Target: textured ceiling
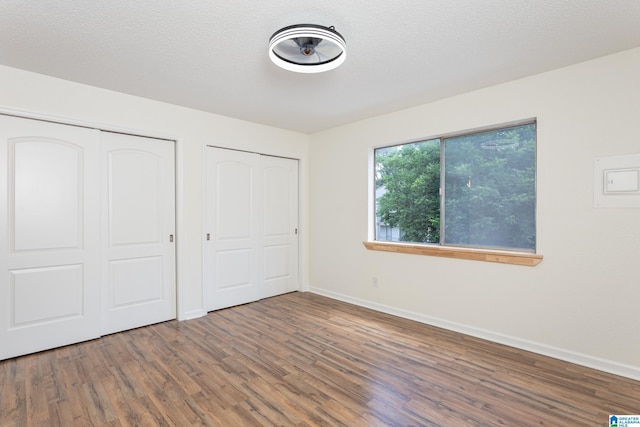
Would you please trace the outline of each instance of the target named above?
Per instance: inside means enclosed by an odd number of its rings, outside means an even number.
[[[108,0],[1,0],[0,5],[0,64],[232,117],[307,133],[311,133],[371,116],[402,109],[460,93],[640,46],[640,1],[636,0],[367,0],[324,0],[319,2],[234,0]],[[298,74],[279,69],[269,61],[267,51],[269,37],[279,28],[296,23],[311,23],[335,27],[346,39],[348,55],[343,66],[322,74]]]

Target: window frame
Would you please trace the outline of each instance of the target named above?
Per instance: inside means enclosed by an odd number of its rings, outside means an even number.
[[[530,266],[534,266],[542,262],[543,256],[537,253],[538,247],[537,203],[538,137],[538,121],[536,117],[461,131],[453,132],[390,144],[375,146],[370,149],[370,164],[368,180],[370,184],[371,212],[370,216],[369,239],[362,244],[369,250],[464,259]],[[376,150],[437,139],[440,141],[440,220],[440,242],[444,239],[445,212],[444,206],[445,200],[444,188],[445,184],[444,178],[445,170],[444,165],[445,159],[443,146],[446,139],[521,126],[535,124],[535,154],[534,186],[535,198],[534,202],[535,234],[535,244],[533,250],[522,250],[503,248],[481,247],[457,244],[441,243],[394,242],[388,241],[376,240],[376,215],[377,211],[376,190]]]

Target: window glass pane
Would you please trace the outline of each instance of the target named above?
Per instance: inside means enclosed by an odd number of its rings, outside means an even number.
[[[512,249],[535,250],[535,158],[536,148],[535,123],[451,138],[443,139],[444,173],[444,244]]]
[[[397,241],[421,243],[439,243],[440,237],[440,139],[436,139],[414,143],[384,148],[375,150],[375,165],[376,177],[375,181],[376,213],[376,240],[387,241]]]

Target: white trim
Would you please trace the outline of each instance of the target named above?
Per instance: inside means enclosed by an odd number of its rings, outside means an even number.
[[[311,286],[310,292],[330,298],[415,321],[498,343],[576,364],[636,380],[640,380],[640,367],[620,363],[539,343],[518,338],[433,317],[414,312],[393,307]]]
[[[197,309],[199,310],[194,310],[183,313],[183,316],[179,319],[177,319],[181,321],[190,320],[206,316],[208,314],[206,310],[204,309]]]
[[[202,283],[201,290],[202,305],[204,313],[208,313],[208,305],[210,297],[209,287],[208,287],[210,272],[207,266],[207,261],[209,253],[209,246],[206,236],[209,232],[207,219],[208,207],[208,201],[207,197],[210,185],[207,178],[208,174],[207,147],[211,146],[204,142],[201,146],[200,160],[201,158],[201,194],[200,198],[201,206],[201,237],[200,235],[201,249]]]
[[[305,292],[309,290],[309,284],[307,278],[307,266],[308,240],[306,236],[309,234],[309,229],[307,226],[307,184],[306,175],[307,164],[306,156],[298,158],[298,243],[298,283],[299,291]]]
[[[126,134],[137,136],[159,139],[170,140],[177,142],[179,138],[162,133],[157,131],[143,130],[108,124],[84,121],[46,113],[40,113],[29,111],[10,108],[0,105],[0,114],[55,123],[101,130],[102,131]]]
[[[184,273],[186,269],[183,264],[183,255],[186,250],[185,240],[184,221],[185,216],[184,211],[184,193],[182,190],[182,185],[184,181],[184,172],[183,149],[184,145],[181,138],[175,138],[174,151],[175,149],[175,163],[174,167],[175,171],[175,206],[176,248],[176,270],[175,274],[176,286],[176,294],[177,306],[176,317],[178,321],[189,319],[189,312],[185,311],[184,303],[187,299],[185,294],[186,290],[184,285],[187,281],[184,277]]]

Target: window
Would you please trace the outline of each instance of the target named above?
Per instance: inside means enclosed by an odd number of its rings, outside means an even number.
[[[535,214],[536,122],[522,124],[465,134],[459,134],[376,149],[375,154],[376,241],[389,241],[529,252],[535,252],[536,232]]]

